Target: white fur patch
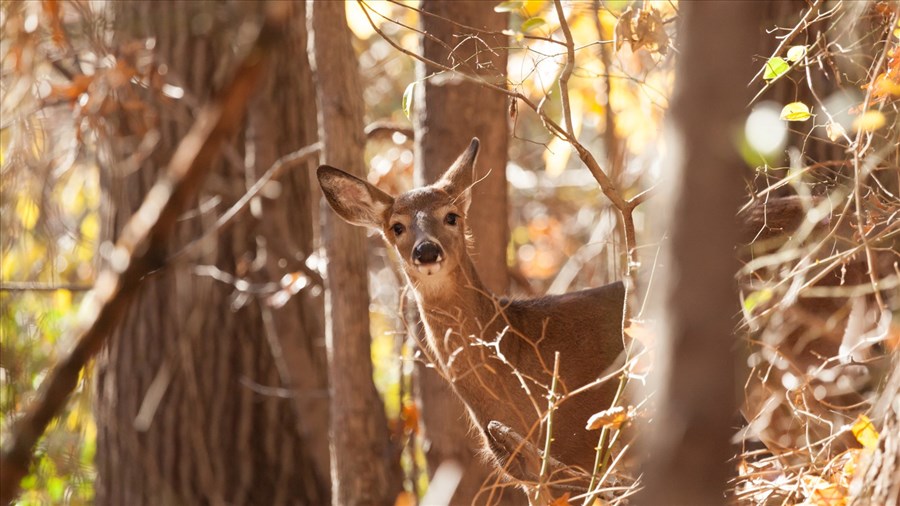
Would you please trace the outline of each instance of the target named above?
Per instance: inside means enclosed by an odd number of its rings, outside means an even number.
[[[417,264],[416,268],[419,273],[424,274],[429,276],[437,274],[441,270],[442,266],[442,262],[435,262],[437,263],[423,264]]]

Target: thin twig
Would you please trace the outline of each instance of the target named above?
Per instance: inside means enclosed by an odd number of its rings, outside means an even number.
[[[556,391],[559,374],[559,368],[560,354],[557,350],[554,355],[554,363],[552,380],[548,397],[548,402],[549,406],[547,412],[546,434],[540,471],[539,475],[538,496],[547,484],[547,475],[549,467],[551,445],[553,438],[553,426],[554,414],[556,410]]]
[[[232,225],[236,217],[243,213],[248,207],[249,202],[260,193],[266,184],[281,177],[284,172],[299,166],[318,155],[321,148],[321,143],[317,142],[281,157],[252,185],[250,189],[221,216],[212,227],[205,231],[202,236],[196,239],[168,258],[166,264],[177,262],[195,253],[198,248],[220,234]]]

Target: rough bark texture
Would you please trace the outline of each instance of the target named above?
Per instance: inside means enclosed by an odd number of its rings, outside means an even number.
[[[743,163],[735,149],[733,131],[741,126],[748,98],[746,85],[755,70],[752,61],[761,6],[752,2],[691,2],[681,5],[681,44],[672,109],[673,142],[682,156],[675,161],[673,205],[665,211],[671,216],[668,273],[664,289],[665,307],[659,344],[657,382],[659,405],[648,439],[652,446],[645,470],[646,486],[640,497],[641,504],[722,504],[730,467],[727,461],[733,453],[730,443],[735,406],[733,358],[733,316],[738,313],[733,276],[737,267],[733,251],[739,237],[732,221],[741,196]]]
[[[473,137],[479,137],[482,148],[478,158],[476,181],[468,221],[474,239],[471,253],[478,273],[487,288],[498,294],[506,293],[509,284],[506,255],[509,232],[506,176],[508,130],[506,97],[454,76],[441,75],[426,79],[434,70],[419,62],[416,76],[420,80],[415,101],[416,186],[433,183],[455,159]],[[446,45],[422,36],[422,48],[424,57],[456,68],[461,72],[476,73],[493,83],[505,83],[508,42],[505,37],[481,35],[464,41],[471,31],[449,22],[498,32],[506,28],[508,15],[494,12],[492,2],[458,2],[424,1],[421,9],[437,16],[421,15],[422,29]],[[418,367],[419,399],[426,438],[430,444],[427,454],[430,474],[445,460],[455,460],[463,466],[464,474],[453,498],[453,504],[485,503],[490,493],[476,496],[483,485],[493,483],[491,468],[476,453],[478,445],[469,426],[464,406],[446,383],[432,368]],[[518,492],[505,493],[503,503],[521,499]]]
[[[323,240],[327,256],[327,337],[331,384],[331,469],[334,505],[393,504],[401,486],[398,454],[390,441],[383,405],[374,386],[370,348],[369,307],[365,231],[344,222],[330,210],[323,213],[324,225]],[[364,107],[356,54],[353,50],[343,2],[317,2],[312,5],[312,25],[317,89],[319,134],[323,146],[321,162],[365,178],[363,115]]]
[[[309,184],[289,178],[282,182],[281,200],[264,204],[260,222],[246,218],[208,247],[197,261],[177,264],[150,278],[97,364],[95,410],[98,427],[96,504],[321,504],[329,500],[327,465],[310,435],[325,424],[317,413],[324,411],[325,378],[321,337],[315,334],[315,305],[299,297],[278,310],[232,286],[199,274],[216,269],[252,281],[277,280],[309,252],[310,219],[308,209],[293,203],[308,201]],[[117,47],[135,39],[155,38],[155,53],[168,67],[167,76],[185,88],[185,101],[159,103],[148,97],[146,110],[109,119],[118,136],[103,171],[107,202],[104,234],[113,240],[143,198],[192,122],[188,103],[204,102],[228,70],[238,23],[259,14],[259,5],[203,2],[184,3],[162,9],[150,2],[114,3]],[[220,196],[219,210],[238,199],[253,179],[244,169],[261,172],[273,152],[288,152],[309,142],[315,134],[301,120],[314,111],[299,109],[310,89],[298,85],[259,101],[266,108],[279,101],[282,135],[254,145],[242,137],[226,149],[224,160],[207,181],[210,192],[201,202]],[[279,77],[295,83],[310,79],[301,43],[305,38],[303,5],[295,6],[292,41],[277,54]],[[210,227],[218,213],[205,207],[186,216],[173,241],[175,251]],[[121,171],[121,163],[143,139],[142,126],[159,131],[159,143],[144,164],[132,171]],[[279,374],[283,361],[309,364],[292,379]],[[240,155],[258,150],[256,164]],[[297,237],[297,244],[283,243],[285,237]]]

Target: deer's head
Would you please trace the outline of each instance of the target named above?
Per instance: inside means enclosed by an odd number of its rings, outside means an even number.
[[[320,166],[316,174],[327,201],[337,214],[351,224],[370,227],[379,231],[389,245],[395,249],[409,278],[418,285],[430,286],[456,269],[466,254],[466,214],[470,203],[474,164],[479,148],[479,140],[474,137],[469,146],[435,184],[405,192],[395,198],[365,181],[330,166]]]

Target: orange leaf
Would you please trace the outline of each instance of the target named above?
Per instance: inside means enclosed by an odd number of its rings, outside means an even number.
[[[405,402],[402,407],[401,418],[402,418],[405,431],[409,433],[418,434],[419,428],[419,416],[418,409],[415,403],[411,402]]]
[[[397,497],[395,501],[394,506],[416,506],[417,502],[414,495],[408,491],[402,491]]]
[[[588,421],[586,426],[586,430],[594,430],[606,427],[617,429],[626,422],[633,418],[634,414],[633,407],[614,406],[606,410],[597,413],[591,416]]]
[[[561,496],[553,501],[549,506],[569,506],[570,492],[566,492],[563,496]]]

